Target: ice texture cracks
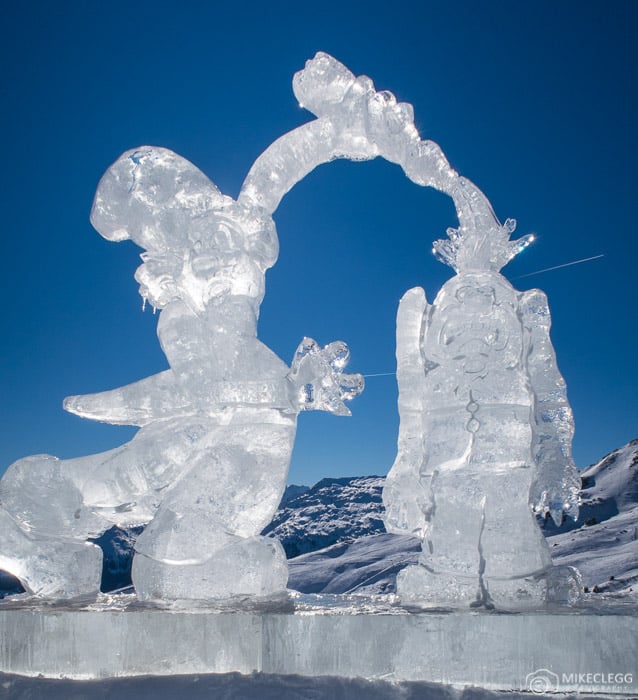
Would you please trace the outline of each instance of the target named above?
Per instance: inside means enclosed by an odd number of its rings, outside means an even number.
[[[423,562],[406,573],[402,591],[408,600],[421,601],[431,574],[443,572],[434,589],[447,590],[455,602],[480,589],[483,603],[497,598],[499,586],[506,600],[529,597],[535,603],[549,568],[538,531],[530,526],[529,499],[555,517],[576,507],[570,447],[573,422],[549,337],[549,311],[541,291],[518,293],[498,272],[532,237],[510,241],[515,222],[500,224],[483,192],[452,169],[437,143],[421,139],[414,125],[413,108],[324,53],[319,53],[292,79],[295,96],[317,118],[280,137],[256,159],[236,200],[224,194],[195,165],[168,149],[147,145],[127,151],[110,166],[100,181],[91,214],[92,225],[109,241],[131,240],[145,251],[135,275],[142,298],[160,311],[156,332],[170,369],[129,385],[100,393],[66,398],[64,409],[88,419],[140,427],[132,441],[107,452],[64,461],[46,454],[27,457],[11,465],[0,483],[0,566],[18,576],[26,589],[37,596],[69,598],[98,592],[102,552],[88,541],[113,526],[147,525],[137,542],[132,577],[140,600],[223,599],[235,596],[270,596],[286,589],[287,565],[281,544],[259,534],[272,518],[285,487],[298,413],[307,409],[349,415],[346,403],[363,391],[363,376],[344,373],[350,350],[341,340],[322,345],[303,337],[289,367],[258,339],[257,324],[265,289],[265,273],[278,259],[278,241],[273,215],[284,194],[318,165],[340,158],[363,161],[379,156],[400,166],[413,182],[447,193],[455,202],[460,226],[448,230],[449,240],[433,244],[438,257],[458,271],[429,306],[420,287],[407,292],[398,311],[397,334],[400,427],[399,453],[386,487],[387,528],[423,537]],[[521,570],[519,561],[524,550],[532,553]]]

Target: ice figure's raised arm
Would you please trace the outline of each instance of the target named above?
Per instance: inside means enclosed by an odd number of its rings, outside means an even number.
[[[426,395],[425,382],[426,367],[422,349],[422,343],[429,309],[424,290],[418,287],[408,290],[401,300],[397,315],[397,336],[396,340],[397,378],[399,393],[398,406],[400,417],[397,457],[388,475],[383,493],[383,499],[386,510],[385,523],[388,531],[403,534],[411,534],[424,537],[431,505],[429,481],[430,476],[422,473],[424,455],[423,414],[424,409],[423,402]]]
[[[549,512],[556,523],[561,524],[563,512],[574,518],[578,515],[580,480],[572,457],[571,446],[574,430],[573,415],[567,399],[565,382],[559,371],[550,337],[551,318],[546,296],[541,290],[531,290],[521,294],[520,309],[524,328],[529,335],[529,347],[527,361],[528,373],[534,397],[534,455],[537,467],[536,482],[532,488],[531,499],[536,511],[543,513]]]
[[[180,391],[171,369],[117,389],[91,394],[71,396],[64,399],[63,408],[69,412],[88,419],[115,425],[132,425],[140,427],[147,425],[154,421],[174,416],[187,407],[187,401]]]
[[[399,164],[414,183],[451,194],[458,176],[450,166],[439,146],[434,142],[421,140],[414,124],[413,108],[410,104],[398,102],[393,94],[387,91],[377,91],[371,79],[364,75],[356,77],[342,64],[330,55],[319,52],[293,78],[293,90],[300,104],[318,117],[315,121],[303,125],[279,138],[255,161],[245,181],[238,202],[258,206],[272,214],[285,194],[318,165],[337,159],[368,160],[380,156],[391,162]]]

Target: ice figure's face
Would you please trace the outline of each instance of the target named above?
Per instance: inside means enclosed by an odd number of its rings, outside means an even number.
[[[519,321],[516,314],[516,297],[513,289],[494,275],[488,274],[459,275],[445,285],[434,304],[432,325],[436,330],[427,336],[425,342],[425,353],[437,362],[448,364],[452,362],[460,364],[465,373],[484,375],[492,364],[509,366],[513,362],[517,361],[521,346]]]
[[[265,290],[264,271],[259,263],[243,252],[232,255],[216,253],[198,253],[192,249],[183,252],[181,258],[171,252],[142,254],[143,264],[136,271],[135,278],[140,285],[140,295],[156,308],[163,309],[171,302],[180,299],[195,311],[202,311],[211,303],[221,304],[227,296],[246,296],[257,308],[262,301]]]
[[[153,254],[146,252],[141,254],[143,264],[135,271],[135,279],[140,285],[139,292],[143,299],[155,307],[161,309],[180,296],[178,281],[183,262],[175,256],[168,254]]]

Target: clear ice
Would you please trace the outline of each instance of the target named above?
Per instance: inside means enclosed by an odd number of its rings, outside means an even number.
[[[401,571],[397,580],[397,591],[404,602],[427,606],[517,609],[543,606],[549,600],[572,603],[578,594],[578,572],[568,567],[553,567],[548,547],[536,521],[535,513],[548,514],[559,524],[564,513],[577,517],[580,481],[571,454],[573,418],[550,338],[550,313],[545,295],[537,289],[519,293],[498,271],[534,239],[531,235],[509,240],[516,223],[511,219],[500,225],[485,195],[469,181],[460,177],[453,194],[460,225],[448,231],[448,239],[433,243],[436,257],[458,273],[445,283],[430,306],[422,288],[413,288],[402,297],[397,316],[397,365],[400,423],[397,457],[384,486],[385,521],[388,531],[413,534],[423,540],[419,563]]]
[[[278,244],[274,222],[267,211],[222,195],[213,183],[187,160],[164,148],[145,147],[124,153],[104,174],[97,191],[90,221],[110,241],[130,239],[143,248],[142,263],[135,274],[142,298],[161,311],[156,332],[171,369],[130,385],[102,393],[66,398],[64,409],[88,419],[141,428],[130,442],[106,453],[62,461],[44,454],[14,462],[0,483],[2,533],[1,567],[17,575],[27,590],[42,596],[72,597],[98,591],[101,575],[101,550],[86,540],[98,536],[111,526],[148,525],[137,540],[132,576],[140,600],[206,599],[246,595],[265,596],[286,589],[287,567],[283,549],[276,540],[258,536],[273,516],[284,490],[299,411],[313,409],[349,414],[344,403],[364,388],[361,376],[342,374],[349,356],[344,343],[332,343],[323,348],[309,338],[304,339],[295,353],[291,369],[257,338],[257,320],[265,289],[265,273],[277,260]]]
[[[348,347],[338,341],[321,348],[313,339],[303,338],[289,367],[256,338],[259,307],[265,293],[265,272],[277,261],[278,241],[272,216],[283,196],[314,167],[338,158],[365,160],[380,156],[401,166],[410,180],[452,196],[461,222],[448,241],[434,243],[438,256],[458,271],[429,307],[422,289],[409,290],[400,305],[397,329],[400,428],[399,453],[385,489],[388,529],[420,536],[424,542],[422,564],[407,569],[399,580],[399,593],[407,600],[463,601],[537,598],[549,576],[550,559],[529,507],[530,498],[540,511],[576,513],[577,477],[570,454],[572,417],[549,337],[549,312],[542,292],[517,293],[498,271],[529,239],[509,240],[512,224],[499,225],[483,193],[451,168],[437,143],[419,139],[412,108],[324,53],[318,53],[292,80],[298,102],[318,117],[279,138],[254,162],[236,201],[225,195],[196,167],[168,149],[146,146],[126,152],[107,170],[99,185],[91,216],[95,228],[110,241],[132,240],[145,251],[135,276],[142,298],[160,311],[157,334],[171,369],[125,387],[65,400],[66,410],[89,419],[140,427],[132,441],[105,453],[67,460],[39,454],[11,464],[0,484],[0,568],[15,574],[31,594],[70,598],[99,590],[102,551],[89,541],[113,525],[148,525],[136,543],[132,580],[142,600],[211,599],[241,595],[264,596],[284,590],[288,571],[280,543],[258,535],[274,514],[285,485],[299,411],[317,409],[348,415],[345,403],[363,390],[362,376],[342,373],[348,359]]]

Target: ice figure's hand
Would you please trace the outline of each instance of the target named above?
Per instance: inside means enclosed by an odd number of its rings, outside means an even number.
[[[389,476],[383,489],[383,501],[385,509],[384,523],[388,532],[398,534],[411,535],[423,539],[427,530],[429,517],[433,506],[433,496],[429,485],[424,485],[422,480],[409,473],[405,473],[396,477]]]
[[[293,79],[293,90],[301,106],[318,116],[331,112],[342,103],[355,81],[355,76],[349,69],[333,57],[323,52],[318,52],[315,57],[307,61],[304,69],[296,73]]]
[[[407,141],[416,149],[419,142],[418,133],[414,125],[413,105],[398,102],[390,91],[376,91],[373,81],[365,75],[356,77],[342,64],[330,55],[320,52],[314,58],[307,61],[304,69],[295,74],[293,81],[293,89],[300,104],[320,118],[329,119],[337,126],[342,138],[337,140],[348,156],[367,159],[380,154],[392,162],[403,162]]]
[[[296,410],[322,410],[341,415],[351,415],[350,410],[345,406],[344,401],[350,400],[362,392],[364,385],[363,375],[357,374],[342,374],[343,370],[349,359],[349,350],[347,345],[340,341],[335,341],[321,348],[316,341],[310,338],[304,338],[296,350],[288,377],[292,387],[292,401]]]
[[[568,465],[560,479],[545,479],[540,476],[532,486],[530,499],[536,513],[541,514],[550,514],[556,525],[560,526],[563,521],[563,513],[575,520],[578,516],[580,500],[580,479],[574,465]]]

